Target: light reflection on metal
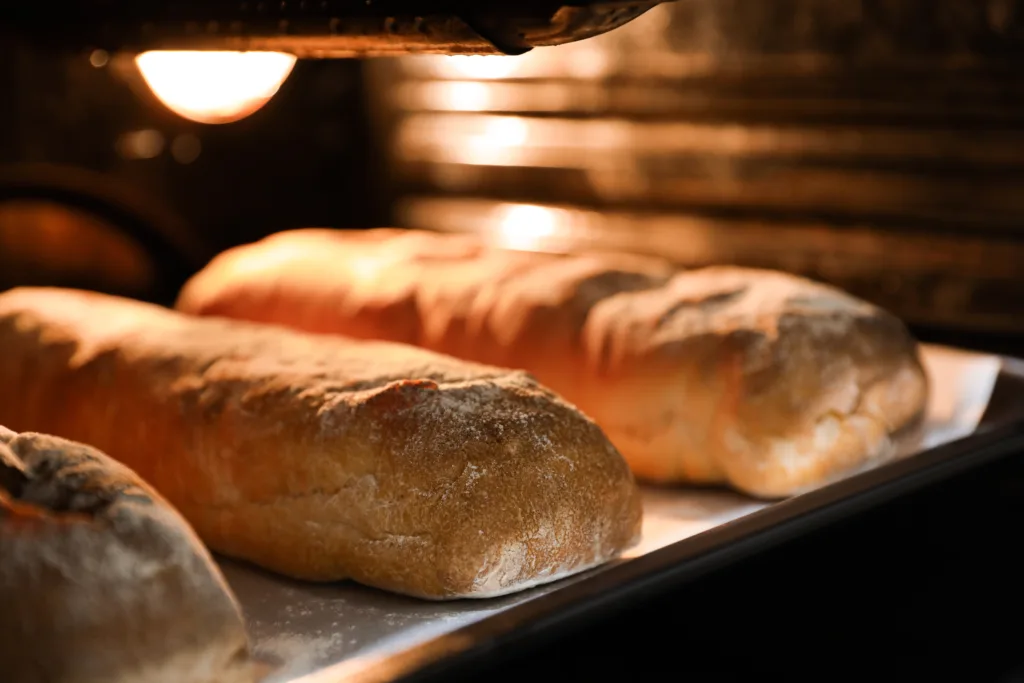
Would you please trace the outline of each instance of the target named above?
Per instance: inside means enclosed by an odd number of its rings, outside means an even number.
[[[202,146],[200,140],[194,135],[188,133],[177,136],[171,144],[171,156],[178,162],[184,165],[192,163],[198,158],[202,150]]]
[[[457,56],[442,56],[436,63],[439,70],[447,72],[452,75],[475,79],[496,79],[507,78],[515,74],[518,67],[523,63],[523,58],[516,56],[509,57],[503,56],[471,56],[459,55]]]
[[[466,198],[411,197],[400,202],[396,216],[402,225],[456,232],[481,232],[481,225],[490,226],[484,233],[499,241],[505,240],[506,225],[526,224],[525,218],[539,218],[546,234],[532,236],[530,249],[550,250],[594,244],[606,250],[624,249],[636,253],[666,257],[686,266],[739,261],[756,263],[769,258],[781,268],[798,272],[814,267],[833,277],[842,278],[884,271],[910,276],[956,268],[965,279],[982,275],[1009,279],[1019,277],[1019,265],[1024,258],[1024,245],[1016,243],[987,244],[964,241],[960,236],[928,234],[913,235],[887,234],[865,228],[844,227],[844,250],[836,252],[834,226],[811,221],[783,224],[754,220],[732,221],[666,212],[633,210],[594,210],[571,206],[515,203]],[[784,253],[778,249],[779,242],[785,245]]]
[[[443,89],[434,91],[434,98],[433,102],[436,106],[454,111],[480,111],[490,108],[489,101],[490,90],[485,84],[476,82],[452,82],[438,85],[444,85]]]
[[[118,153],[123,159],[134,160],[154,159],[161,154],[165,146],[164,136],[158,131],[153,129],[145,129],[123,133],[118,139],[115,146]]]
[[[110,55],[104,50],[99,49],[91,51],[89,58],[90,64],[95,68],[103,68],[109,63]]]
[[[429,55],[403,58],[401,70],[409,75],[446,80],[479,80],[491,83],[510,80],[542,78],[603,79],[625,70],[632,71],[638,61],[644,60],[653,47],[661,47],[663,27],[670,19],[669,11],[659,5],[621,28],[580,42],[534,50],[521,56]],[[682,65],[674,65],[674,69],[691,70],[701,65],[691,64],[693,57],[686,57]],[[663,68],[661,61],[645,66],[654,70]],[[638,45],[643,47],[639,52],[634,47]]]
[[[511,160],[508,152],[513,152],[526,143],[528,134],[527,124],[523,119],[516,117],[500,117],[487,120],[479,131],[466,138],[466,145],[463,149],[467,162],[484,164],[507,163]]]
[[[545,239],[553,236],[558,228],[558,214],[554,210],[534,205],[511,204],[500,207],[498,219],[495,223],[498,241],[502,247],[524,250],[536,250],[542,246]]]

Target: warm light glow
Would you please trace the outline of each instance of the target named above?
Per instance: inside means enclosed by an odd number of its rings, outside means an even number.
[[[441,93],[441,105],[449,109],[457,111],[480,111],[486,107],[489,95],[488,86],[482,83],[474,82],[454,82],[447,84],[435,84],[448,86]]]
[[[220,52],[156,51],[141,54],[136,57],[136,63],[145,81],[156,97],[173,112],[185,118],[202,123],[228,123],[247,117],[265,105],[278,90],[293,69],[296,59],[293,55],[271,52]]]
[[[554,211],[540,206],[530,205],[513,205],[504,207],[498,223],[498,240],[501,246],[512,249],[533,250],[541,246],[545,238],[552,236],[556,230],[558,222],[557,217]]]
[[[462,55],[442,57],[448,70],[464,77],[476,79],[498,79],[510,77],[518,66],[522,64],[521,58],[516,56]]]
[[[497,165],[510,163],[518,151],[528,140],[529,129],[526,122],[518,117],[490,117],[479,131],[467,136],[464,147],[460,152],[463,158],[470,163],[489,164]]]
[[[529,131],[527,124],[521,117],[494,117],[488,119],[481,134],[473,139],[484,146],[501,148],[510,147],[518,147],[527,141]]]

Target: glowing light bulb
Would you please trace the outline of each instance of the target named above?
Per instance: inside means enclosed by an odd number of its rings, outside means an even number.
[[[197,122],[216,124],[233,122],[249,116],[264,106],[276,93],[293,69],[297,57],[289,54],[269,52],[152,51],[136,56],[136,65],[153,94],[169,109],[180,116]]]

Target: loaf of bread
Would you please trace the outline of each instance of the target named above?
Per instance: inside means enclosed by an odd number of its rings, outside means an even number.
[[[211,558],[180,515],[131,471],[92,448],[50,436],[28,433],[16,434],[0,426],[0,681],[27,683],[253,683],[256,673],[249,659],[246,633],[238,607]],[[6,385],[2,394],[17,400],[18,390]]]
[[[53,433],[94,445],[135,470],[175,505],[212,549],[294,577],[324,581],[347,578],[400,593],[434,599],[495,596],[553,580],[604,563],[639,539],[641,516],[639,493],[626,462],[594,423],[524,373],[473,364],[403,345],[302,334],[272,326],[188,316],[155,306],[92,293],[26,287],[0,294],[0,418],[16,429]]]
[[[884,461],[892,452],[892,436],[920,416],[926,401],[927,384],[915,341],[898,318],[833,288],[781,273],[725,266],[680,272],[664,261],[617,254],[556,255],[493,249],[474,237],[407,230],[338,231],[309,229],[283,233],[220,254],[184,287],[176,307],[185,312],[274,323],[314,332],[399,341],[478,362],[527,370],[598,422],[640,478],[661,482],[725,483],[756,496],[771,498],[796,494]]]

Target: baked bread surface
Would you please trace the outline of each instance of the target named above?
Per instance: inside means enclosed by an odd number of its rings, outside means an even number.
[[[488,597],[518,590],[600,565],[639,540],[641,513],[639,492],[625,461],[593,422],[525,374],[461,361],[403,345],[299,334],[277,327],[227,320],[194,318],[154,306],[86,292],[24,288],[0,294],[0,384],[15,390],[0,396],[0,419],[20,430],[46,431],[95,445],[138,472],[178,508],[212,549],[297,578],[326,581],[350,578],[369,585],[424,598]]]
[[[663,260],[618,254],[557,255],[495,249],[474,236],[387,229],[353,231],[310,229],[282,233],[220,254],[184,287],[176,307],[185,312],[275,323],[311,332],[400,341],[475,361],[527,370],[597,421],[641,479],[670,483],[726,484],[759,497],[791,496],[885,461],[893,454],[893,436],[916,421],[926,404],[928,387],[915,340],[896,316],[831,287],[779,272],[733,267],[680,271]]]
[[[92,448],[47,435],[31,433],[17,434],[0,426],[0,680],[21,683],[231,683],[254,680],[243,622],[238,608],[218,569],[185,521],[164,500],[129,470]]]

